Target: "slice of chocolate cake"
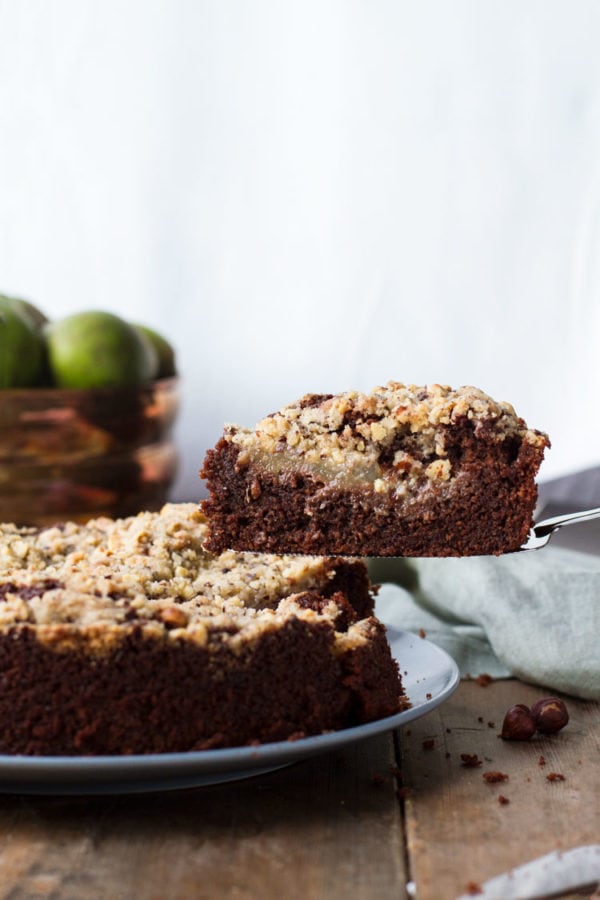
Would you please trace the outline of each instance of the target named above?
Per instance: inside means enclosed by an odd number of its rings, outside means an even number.
[[[364,556],[454,556],[502,553],[518,549],[528,536],[537,495],[535,478],[549,440],[543,433],[529,429],[509,404],[497,402],[475,387],[452,388],[435,384],[421,387],[393,382],[368,394],[349,392],[337,395],[308,395],[260,421],[254,431],[229,425],[215,449],[208,451],[201,474],[206,479],[210,496],[202,505],[209,521],[208,547],[217,553],[225,548],[270,552]]]
[[[85,525],[67,524],[41,530],[0,526],[0,753],[41,755],[122,754],[197,750],[294,738],[353,725],[394,714],[405,706],[397,664],[392,658],[383,627],[373,616],[373,594],[363,562],[226,552],[214,557],[202,547],[207,527],[195,504],[170,504],[159,513],[146,513],[124,520],[97,519]]]

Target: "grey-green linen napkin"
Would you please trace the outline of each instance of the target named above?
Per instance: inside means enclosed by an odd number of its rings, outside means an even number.
[[[501,557],[474,557],[455,559],[369,560],[370,578],[381,585],[376,610],[384,622],[409,631],[424,630],[428,638],[454,656],[463,677],[485,673],[497,678],[513,675],[527,681],[586,699],[600,699],[600,557],[564,549],[548,547],[538,551],[513,554]]]

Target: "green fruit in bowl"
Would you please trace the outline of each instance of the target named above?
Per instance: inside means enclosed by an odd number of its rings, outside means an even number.
[[[45,352],[44,341],[41,333],[34,325],[32,320],[23,312],[19,312],[12,298],[0,297],[0,388],[28,387],[40,384],[43,379]]]
[[[71,388],[89,388],[114,386],[139,385],[154,380],[158,370],[157,354],[151,342],[135,328],[117,315],[99,311],[85,311],[45,325],[45,335],[50,368],[54,382],[58,387]]]
[[[20,314],[24,317],[30,320],[35,328],[40,328],[49,321],[47,316],[37,307],[29,301],[21,298],[4,296],[0,294],[0,300],[4,301],[16,312]]]
[[[176,372],[175,352],[171,344],[159,333],[147,326],[135,323],[134,327],[146,337],[154,347],[158,357],[158,371],[156,377],[161,378],[174,376]]]

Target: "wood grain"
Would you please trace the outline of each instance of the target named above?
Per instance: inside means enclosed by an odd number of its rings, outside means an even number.
[[[509,679],[481,687],[475,682],[464,682],[450,701],[400,734],[400,758],[404,781],[414,792],[404,801],[411,876],[416,884],[419,900],[440,900],[461,894],[469,883],[477,884],[550,851],[600,842],[600,750],[599,705],[565,698],[572,719],[564,730],[552,736],[537,735],[531,742],[503,741],[498,736],[506,709],[517,702],[529,705],[550,692]],[[483,779],[483,772],[498,771],[509,776],[505,782],[490,784]],[[471,768],[462,765],[461,754],[477,754],[482,766]],[[550,782],[546,779],[551,772],[562,774],[566,780]],[[497,797],[505,796],[510,802],[502,806]]]
[[[392,735],[385,735],[262,777],[231,784],[162,794],[96,798],[0,797],[0,897],[7,900],[37,897],[65,900],[140,898],[147,900],[206,898],[290,898],[338,898],[405,897],[405,876],[401,817],[395,789]]]
[[[531,703],[548,692],[514,681],[498,681],[484,688],[473,682],[462,683],[448,703],[397,733],[399,755],[395,759],[393,735],[386,735],[254,779],[200,789],[157,794],[85,798],[0,796],[0,900],[51,898],[58,900],[181,900],[233,898],[237,900],[405,899],[408,878],[416,883],[418,900],[452,900],[471,883],[479,883],[551,850],[600,841],[600,720],[598,705],[566,699],[572,718],[564,732],[525,743],[506,742],[497,738],[505,710],[515,702]],[[488,785],[481,776],[489,770],[508,774],[508,780]],[[401,764],[401,782],[413,792],[398,800],[395,764]],[[461,764],[461,754],[476,754],[483,764],[470,769]],[[566,780],[549,782],[546,777],[551,771],[563,774]],[[504,795],[510,802],[501,806],[498,795]]]

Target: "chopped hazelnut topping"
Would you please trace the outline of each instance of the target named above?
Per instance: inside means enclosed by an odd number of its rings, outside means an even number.
[[[188,621],[188,616],[182,609],[171,606],[165,608],[160,611],[159,616],[163,623],[169,627],[178,628],[185,627]]]
[[[259,422],[254,430],[231,425],[226,428],[225,439],[240,447],[238,466],[246,465],[253,459],[269,471],[283,472],[292,457],[295,468],[350,484],[370,482],[377,493],[392,490],[401,498],[413,484],[443,486],[453,481],[453,468],[445,442],[444,428],[465,420],[471,422],[476,436],[483,432],[498,441],[512,440],[523,441],[539,447],[549,444],[547,436],[526,426],[509,404],[497,402],[479,389],[469,386],[453,389],[445,385],[433,384],[423,387],[392,382],[366,393],[350,391],[336,395],[308,395],[286,406]],[[279,452],[283,446],[288,451],[284,454]]]
[[[335,573],[330,560],[319,557],[265,555],[227,551],[215,556],[202,548],[207,532],[206,520],[195,504],[168,504],[158,513],[144,513],[124,519],[97,518],[84,525],[69,523],[40,530],[0,524],[0,627],[22,622],[51,627],[69,623],[84,627],[106,623],[118,626],[134,622],[175,630],[184,628],[198,637],[207,618],[224,623],[232,618],[249,624],[292,612],[309,616],[315,613],[294,608],[293,596],[328,583]],[[331,618],[339,612],[335,604],[321,613]]]

